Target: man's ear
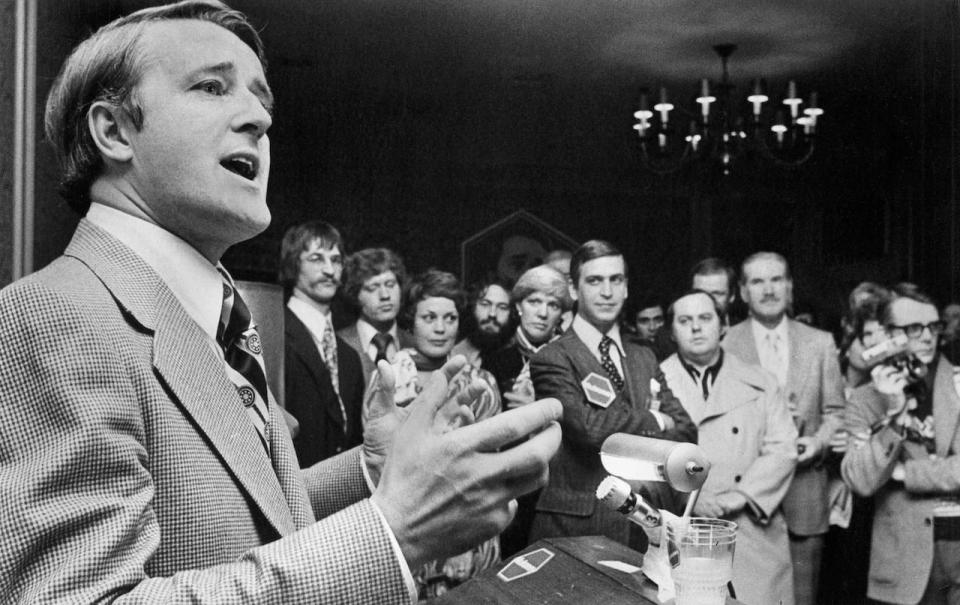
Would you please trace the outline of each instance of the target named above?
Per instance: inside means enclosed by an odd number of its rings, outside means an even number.
[[[87,113],[88,126],[93,140],[100,152],[106,159],[118,162],[128,162],[132,157],[132,150],[127,135],[128,128],[133,127],[121,108],[106,101],[101,100],[93,103]]]
[[[568,285],[568,289],[570,296],[573,301],[578,301],[578,294],[577,289],[574,285],[570,284],[572,285]]]

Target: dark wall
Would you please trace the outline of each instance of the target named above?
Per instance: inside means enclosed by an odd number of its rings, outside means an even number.
[[[600,237],[614,241],[630,258],[634,290],[653,289],[669,294],[680,288],[688,266],[698,258],[715,254],[735,261],[760,248],[782,252],[792,261],[799,297],[828,309],[839,305],[845,290],[862,279],[915,279],[944,301],[960,297],[955,271],[960,257],[957,193],[958,13],[954,3],[912,1],[912,24],[902,39],[875,39],[853,50],[859,60],[797,77],[817,84],[825,111],[815,157],[797,171],[745,161],[725,180],[702,168],[661,177],[641,170],[631,128],[636,82],[611,89],[544,74],[488,81],[468,72],[458,54],[424,58],[419,68],[369,80],[365,74],[372,63],[388,60],[374,47],[365,55],[313,47],[311,39],[352,36],[355,24],[333,19],[310,21],[282,6],[249,1],[232,3],[262,24],[269,55],[272,35],[303,37],[297,52],[270,56],[269,76],[278,100],[272,135],[273,164],[269,198],[275,221],[264,234],[229,251],[223,262],[242,279],[272,280],[282,231],[291,223],[320,217],[341,227],[352,249],[383,244],[401,251],[414,271],[433,265],[457,272],[461,241],[514,210],[524,208],[578,240]],[[107,2],[86,10],[42,2],[42,86],[52,77],[64,53],[91,24],[107,20],[118,4]],[[38,221],[37,258],[41,265],[60,251],[72,226],[51,188],[55,173],[43,152],[38,170],[38,206],[51,218]]]

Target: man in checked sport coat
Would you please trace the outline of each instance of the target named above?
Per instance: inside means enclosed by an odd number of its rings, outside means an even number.
[[[750,318],[730,328],[722,342],[724,348],[749,364],[761,366],[776,376],[786,402],[799,432],[797,466],[793,480],[782,504],[789,532],[797,605],[814,604],[817,595],[824,537],[829,527],[828,476],[823,461],[842,425],[845,403],[836,347],[830,334],[788,318],[786,310],[792,296],[792,282],[786,260],[777,253],[761,252],[750,256],[742,263],[740,296],[749,308]]]
[[[266,202],[272,98],[262,69],[263,50],[257,32],[244,16],[215,1],[191,1],[141,10],[101,28],[68,58],[47,102],[46,131],[64,167],[63,191],[74,209],[85,215],[64,255],[42,270],[0,291],[0,392],[0,594],[5,602],[80,603],[128,602],[257,603],[408,603],[415,599],[409,567],[462,551],[502,530],[512,515],[511,500],[543,485],[547,462],[559,445],[559,402],[541,401],[482,423],[464,425],[459,401],[445,401],[446,381],[463,365],[460,359],[447,364],[404,411],[392,406],[394,378],[386,367],[364,444],[301,472],[275,401],[266,393],[266,426],[251,421],[216,337],[224,297],[233,290],[218,261],[227,247],[265,230],[270,217]]]
[[[551,464],[549,482],[538,499],[530,541],[546,537],[602,534],[634,548],[645,550],[647,541],[645,533],[617,512],[597,504],[596,488],[607,474],[602,467],[599,454],[602,443],[611,434],[621,432],[663,439],[696,441],[696,429],[690,417],[673,395],[648,347],[621,340],[616,320],[623,306],[627,290],[626,266],[622,255],[608,242],[592,240],[580,247],[573,255],[571,262],[571,294],[578,306],[572,325],[560,338],[541,349],[531,360],[531,374],[537,397],[556,397],[564,405],[562,446]],[[610,338],[608,355],[624,385],[620,387],[601,361],[603,354],[597,349],[604,338]],[[656,493],[646,493],[660,508],[673,502],[657,500],[668,492],[651,483]],[[651,390],[652,379],[660,385],[658,398],[654,406]]]

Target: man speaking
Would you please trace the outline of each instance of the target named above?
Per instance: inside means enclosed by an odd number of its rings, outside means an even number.
[[[412,600],[409,567],[462,551],[502,530],[512,517],[511,500],[544,484],[546,464],[559,444],[559,402],[543,401],[464,427],[459,401],[445,401],[446,379],[460,368],[456,361],[447,364],[406,410],[396,410],[389,391],[380,396],[363,445],[301,472],[276,404],[267,387],[256,324],[219,261],[226,249],[265,230],[271,217],[266,204],[272,103],[259,35],[242,14],[214,1],[190,1],[142,10],[108,24],[79,46],[66,61],[47,102],[46,129],[64,168],[63,192],[84,217],[62,258],[0,293],[0,395],[0,595],[13,602],[403,603]]]

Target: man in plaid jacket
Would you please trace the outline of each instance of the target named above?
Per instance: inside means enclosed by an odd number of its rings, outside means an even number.
[[[103,27],[69,57],[47,101],[47,134],[64,164],[63,194],[84,217],[63,257],[0,292],[0,451],[0,594],[4,602],[104,602],[395,603],[412,601],[409,567],[462,551],[502,530],[513,514],[511,500],[544,484],[547,463],[559,444],[559,402],[546,400],[474,425],[459,410],[476,391],[468,388],[464,400],[445,401],[446,380],[459,370],[462,360],[449,363],[406,410],[395,409],[388,370],[363,445],[300,472],[278,407],[264,387],[262,402],[237,384],[218,342],[222,311],[233,283],[218,262],[225,249],[262,231],[269,223],[266,195],[272,98],[264,75],[261,39],[243,15],[213,0],[189,0],[180,4],[145,9]],[[254,423],[245,403],[261,403],[266,416]],[[252,354],[260,346],[247,339]]]

